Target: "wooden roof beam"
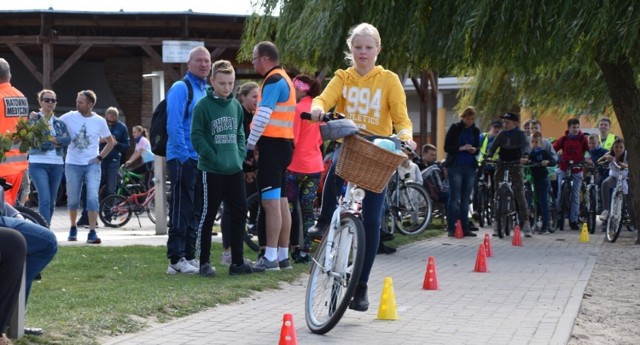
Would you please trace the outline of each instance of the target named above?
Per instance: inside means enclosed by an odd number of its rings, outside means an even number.
[[[38,69],[24,52],[16,45],[12,43],[7,43],[7,45],[25,66],[41,85],[43,81],[43,75]]]

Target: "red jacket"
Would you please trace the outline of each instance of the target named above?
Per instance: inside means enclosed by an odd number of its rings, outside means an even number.
[[[573,161],[573,163],[583,162],[584,158],[584,154],[589,151],[588,141],[586,136],[580,130],[575,138],[570,138],[568,131],[566,131],[564,136],[561,137],[553,143],[553,147],[557,152],[562,151],[559,167],[563,172],[567,170],[568,161]],[[582,169],[575,168],[572,172],[581,172]]]

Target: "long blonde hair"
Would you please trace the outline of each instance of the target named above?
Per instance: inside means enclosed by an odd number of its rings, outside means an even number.
[[[345,52],[345,58],[349,63],[352,67],[354,64],[354,60],[352,52],[352,42],[355,36],[369,36],[373,38],[376,43],[376,45],[379,49],[381,46],[381,40],[380,35],[376,27],[368,23],[360,23],[350,29],[348,38],[347,38],[346,42],[349,48],[349,52]]]

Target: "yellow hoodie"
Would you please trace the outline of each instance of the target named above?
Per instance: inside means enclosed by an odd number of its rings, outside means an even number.
[[[352,66],[345,70],[338,70],[321,95],[313,99],[312,108],[321,108],[324,113],[336,105],[336,111],[342,113],[352,120],[360,127],[377,135],[388,136],[392,134],[394,129],[401,140],[408,140],[413,138],[413,127],[407,112],[406,95],[398,77],[395,73],[385,70],[382,66],[377,66],[362,77]]]

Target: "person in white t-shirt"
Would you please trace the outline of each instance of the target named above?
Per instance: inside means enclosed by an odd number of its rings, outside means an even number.
[[[140,157],[142,161],[142,164],[132,169],[133,172],[144,175],[146,185],[149,186],[150,179],[152,175],[153,169],[154,155],[151,149],[150,141],[147,138],[147,130],[138,124],[132,128],[132,133],[135,139],[136,144],[135,146],[135,150],[128,160],[125,163],[125,167],[129,167]]]
[[[70,111],[59,118],[67,125],[71,141],[68,147],[65,165],[65,172],[67,191],[67,205],[69,212],[71,224],[68,241],[77,241],[77,231],[76,220],[83,180],[86,185],[87,195],[86,206],[89,217],[89,231],[87,243],[96,244],[102,243],[95,230],[97,220],[98,202],[98,193],[101,177],[101,162],[115,146],[115,140],[112,136],[105,119],[92,111],[98,97],[91,89],[78,92],[76,103],[77,111]],[[102,151],[98,151],[101,138],[105,140],[106,144]]]

